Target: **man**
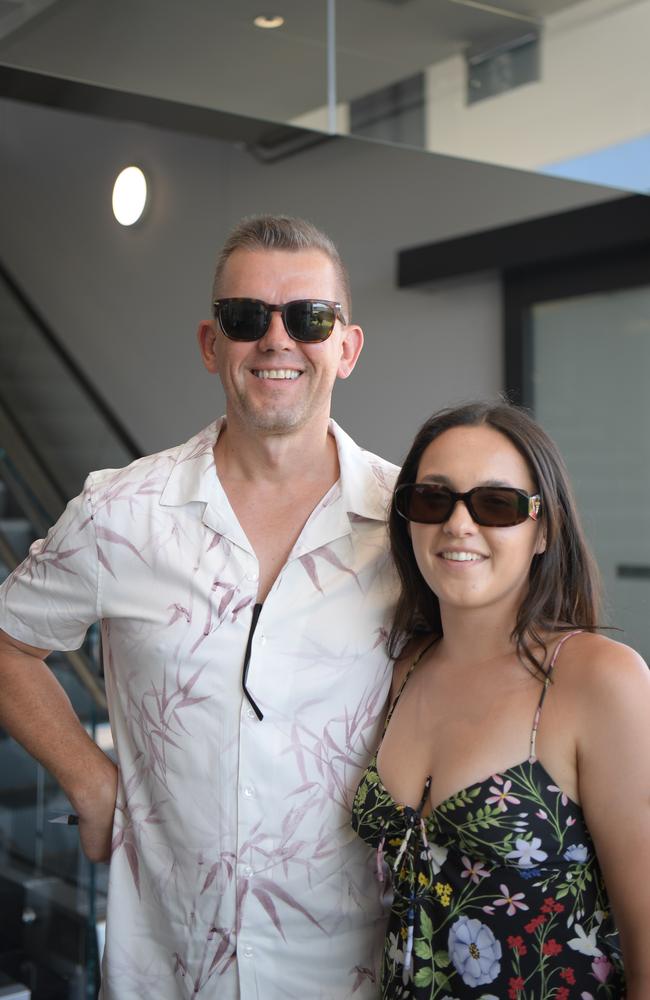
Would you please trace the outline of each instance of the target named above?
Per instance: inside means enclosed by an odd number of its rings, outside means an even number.
[[[328,417],[334,381],[352,374],[363,344],[362,330],[350,321],[350,297],[345,269],[331,240],[303,220],[261,217],[243,221],[229,237],[216,268],[213,321],[200,323],[198,338],[204,366],[223,381],[227,416],[180,447],[139,460],[124,470],[95,473],[49,534],[3,587],[0,615],[4,636],[0,661],[1,723],[56,776],[77,811],[83,848],[95,860],[111,856],[103,1000],[206,998],[375,998],[377,991],[374,969],[383,921],[370,857],[349,829],[349,809],[359,775],[377,741],[391,671],[384,648],[385,624],[396,592],[386,550],[385,519],[395,468],[359,449]],[[106,684],[120,775],[84,732],[43,660],[48,650],[77,648],[90,622],[102,619]]]

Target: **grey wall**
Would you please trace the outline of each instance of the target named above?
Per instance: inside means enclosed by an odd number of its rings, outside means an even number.
[[[194,337],[197,321],[207,316],[214,254],[231,224],[244,214],[265,211],[306,215],[336,239],[352,273],[355,318],[366,331],[366,349],[353,377],[336,389],[334,415],[364,445],[398,461],[418,424],[436,407],[473,396],[493,395],[501,389],[502,359],[500,300],[496,276],[489,274],[429,291],[398,291],[395,286],[395,254],[399,248],[536,216],[612,197],[610,190],[353,139],[334,140],[271,166],[258,163],[246,150],[220,142],[132,124],[109,121],[0,100],[0,211],[0,256],[147,451],[177,443],[213,418],[224,406],[219,385],[201,369]],[[135,161],[147,168],[152,178],[152,208],[141,226],[126,231],[112,221],[110,195],[114,176],[122,166]]]

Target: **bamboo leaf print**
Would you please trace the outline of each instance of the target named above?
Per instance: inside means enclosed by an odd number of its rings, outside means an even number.
[[[266,879],[261,878],[256,880],[259,888],[264,889],[270,894],[275,896],[290,907],[300,912],[313,924],[320,930],[324,932],[326,931],[317,920],[291,895],[278,884]]]
[[[286,942],[286,938],[276,908],[270,895],[260,888],[253,888],[252,893],[259,901],[271,919],[273,924]]]
[[[132,842],[124,841],[124,848],[135,886],[139,897],[141,896],[140,889],[139,864],[137,852],[135,845]]]
[[[314,551],[314,556],[318,556],[323,558],[340,571],[351,575],[355,581],[360,590],[362,589],[356,572],[350,568],[344,565],[332,549],[328,546],[324,546]]]
[[[95,530],[97,537],[114,544],[122,545],[129,549],[146,567],[146,561],[134,545],[126,538],[114,531],[110,529],[97,525]]]
[[[318,575],[315,562],[312,556],[307,554],[299,557],[299,561],[306,571],[315,588],[323,595],[323,592]]]
[[[109,562],[103,552],[98,543],[96,547],[99,562],[109,573],[114,579],[117,579]]]

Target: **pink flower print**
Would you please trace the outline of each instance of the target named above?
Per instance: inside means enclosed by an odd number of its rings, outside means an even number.
[[[513,795],[509,794],[513,783],[509,779],[503,783],[503,779],[498,775],[494,775],[493,780],[498,784],[504,784],[502,789],[495,786],[490,786],[489,791],[495,794],[485,800],[487,804],[496,804],[496,808],[503,813],[507,811],[507,803],[516,804],[520,804],[520,800]]]
[[[608,958],[604,956],[594,958],[592,962],[592,968],[593,974],[599,983],[605,983],[612,971],[613,967]]]
[[[551,784],[546,787],[549,791],[557,793],[561,795],[561,801],[562,805],[566,807],[568,803],[568,797],[557,785]]]
[[[495,911],[494,907],[489,905],[484,905],[482,908],[483,911],[489,915],[494,915]]]
[[[547,814],[543,809],[539,809],[536,814],[537,817],[543,820],[544,820],[548,819]]]
[[[576,820],[575,817],[568,816],[566,820],[566,826],[569,827],[575,824]]]
[[[508,905],[506,913],[510,916],[514,915],[518,909],[525,910],[529,909],[528,905],[520,901],[525,898],[525,893],[517,893],[511,895],[506,885],[501,883],[500,888],[502,896],[493,901],[494,906],[499,906]]]
[[[483,878],[489,875],[488,871],[481,867],[481,862],[478,861],[473,864],[471,863],[469,858],[463,855],[462,860],[465,870],[461,872],[461,878],[468,878],[475,884],[479,884],[480,878]]]

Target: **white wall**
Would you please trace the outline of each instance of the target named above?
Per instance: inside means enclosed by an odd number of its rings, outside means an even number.
[[[583,0],[547,18],[541,36],[541,80],[467,106],[465,58],[460,54],[428,68],[426,80],[426,145],[429,150],[532,170],[650,133],[650,75],[648,71],[647,44],[650,33],[650,3],[625,0]]]
[[[230,226],[243,214],[265,211],[306,215],[336,239],[352,273],[355,318],[364,326],[368,343],[354,377],[335,392],[335,416],[366,446],[398,461],[419,423],[435,408],[468,397],[496,394],[501,388],[502,356],[499,290],[495,275],[483,275],[426,291],[399,291],[394,287],[397,249],[613,197],[611,191],[354,139],[337,139],[273,165],[259,164],[247,151],[221,142],[0,100],[0,256],[74,355],[120,413],[146,451],[181,441],[223,409],[221,390],[200,367],[194,336],[197,322],[208,314],[211,274],[216,251]],[[145,165],[153,178],[152,210],[139,228],[124,230],[112,221],[109,196],[116,171],[133,160]]]

